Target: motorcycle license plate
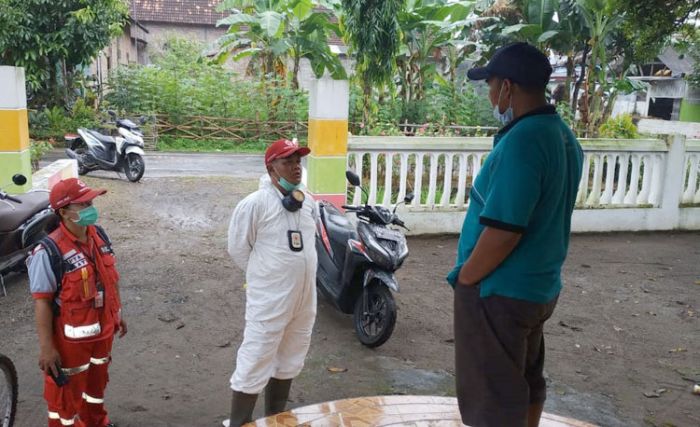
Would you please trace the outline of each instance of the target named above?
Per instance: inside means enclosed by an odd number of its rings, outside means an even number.
[[[399,232],[395,230],[382,228],[378,228],[377,227],[376,232],[377,237],[383,239],[387,240],[398,241],[402,238],[402,234]]]

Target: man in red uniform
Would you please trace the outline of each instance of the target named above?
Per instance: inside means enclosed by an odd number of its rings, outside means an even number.
[[[108,368],[114,333],[120,330],[120,338],[127,333],[127,325],[121,317],[121,304],[118,289],[119,277],[109,239],[102,228],[95,225],[99,213],[92,204],[93,199],[107,191],[90,189],[80,180],[73,178],[58,182],[50,192],[50,204],[60,218],[60,226],[38,245],[28,262],[31,292],[35,302],[36,321],[40,346],[39,366],[44,372],[45,379],[44,396],[48,405],[48,427],[70,426],[87,427],[112,427],[104,406],[104,393],[108,379]]]

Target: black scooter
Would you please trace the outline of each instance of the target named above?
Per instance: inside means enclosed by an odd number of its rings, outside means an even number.
[[[58,223],[58,219],[49,206],[49,192],[44,190],[34,190],[24,194],[11,196],[0,189],[0,284],[2,288],[3,295],[6,295],[4,280],[4,275],[13,271],[19,271],[25,268],[24,261],[40,239],[46,235],[46,230],[54,229]],[[27,182],[26,177],[18,174],[12,177],[14,183],[21,186]]]
[[[396,305],[391,291],[398,292],[399,288],[394,272],[400,268],[409,254],[405,236],[397,230],[388,227],[392,225],[407,228],[394,212],[382,206],[342,206],[346,211],[357,215],[358,223],[356,229],[346,216],[330,203],[319,201],[318,208],[316,248],[318,256],[317,289],[343,313],[352,314],[356,333],[361,343],[369,347],[378,347],[387,341],[393,332],[396,320]],[[351,171],[347,171],[346,176],[349,182],[366,193],[360,186],[360,178]],[[408,203],[414,198],[410,193],[403,202]]]

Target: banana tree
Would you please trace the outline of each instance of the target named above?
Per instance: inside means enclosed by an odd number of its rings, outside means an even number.
[[[585,127],[588,134],[593,135],[605,119],[605,101],[610,102],[612,97],[607,92],[613,87],[609,81],[609,74],[611,59],[608,54],[608,48],[613,32],[619,29],[620,24],[624,21],[624,17],[615,13],[613,0],[577,0],[577,6],[590,32],[590,38],[588,42],[590,53],[590,58],[584,83],[583,104],[580,109],[582,123]]]
[[[226,61],[230,56],[235,62],[250,57],[247,73],[258,74],[264,79],[270,75],[284,80],[288,71],[287,62],[290,58],[293,65],[291,78],[294,89],[299,87],[298,77],[301,59],[306,58],[310,61],[313,72],[317,77],[321,77],[327,69],[333,78],[347,78],[338,56],[332,53],[328,44],[328,35],[340,31],[332,22],[330,9],[316,10],[326,2],[307,0],[270,0],[265,2],[246,0],[225,0],[216,9],[222,11],[231,10],[231,15],[219,21],[216,25],[229,27],[227,34],[219,39],[220,61]]]
[[[555,0],[521,0],[514,3],[519,7],[523,16],[523,22],[505,27],[502,31],[502,34],[507,35],[511,34],[517,35],[519,39],[529,42],[540,47],[544,47],[553,39],[559,36],[561,31],[559,27],[558,16],[555,20],[559,6],[559,1]]]
[[[398,16],[402,43],[396,59],[398,74],[396,80],[399,94],[405,107],[412,103],[421,102],[425,97],[425,90],[436,82],[445,83],[439,67],[444,64],[448,78],[453,84],[456,79],[456,69],[465,57],[464,48],[471,43],[457,41],[456,36],[466,26],[476,21],[470,15],[474,7],[474,1],[449,2],[445,0],[408,0],[405,8]]]
[[[395,57],[399,49],[400,41],[400,32],[397,16],[403,8],[404,0],[342,0],[342,7],[341,26],[346,42],[350,46],[355,58],[355,73],[362,87],[363,105],[363,123],[369,123],[370,107],[372,93],[374,87],[382,87],[390,83],[393,76],[396,65]]]

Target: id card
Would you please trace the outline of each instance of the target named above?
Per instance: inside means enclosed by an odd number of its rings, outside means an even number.
[[[289,230],[288,233],[289,246],[291,250],[295,252],[299,252],[303,250],[303,240],[301,231],[297,231]]]
[[[104,292],[105,291],[101,290],[96,293],[96,295],[94,301],[94,308],[100,308],[104,307]]]

